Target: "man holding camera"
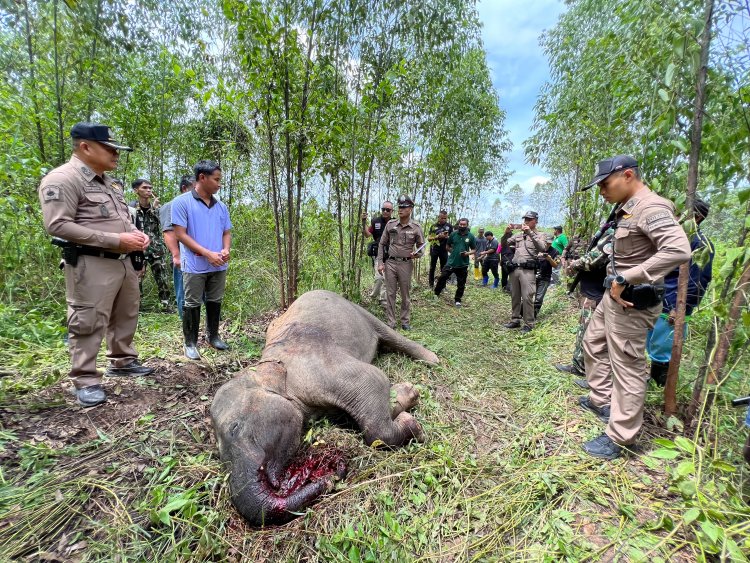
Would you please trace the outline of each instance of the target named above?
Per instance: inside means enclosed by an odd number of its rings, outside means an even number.
[[[609,203],[618,203],[612,252],[605,281],[606,292],[592,317],[584,339],[585,372],[591,393],[579,398],[579,405],[594,413],[607,424],[605,433],[585,443],[582,448],[592,456],[607,459],[619,458],[623,448],[633,444],[642,424],[647,380],[645,357],[646,336],[662,309],[663,276],[690,258],[690,243],[675,217],[673,203],[652,192],[640,178],[637,161],[630,156],[619,155],[597,163],[594,179],[583,190],[598,185],[601,196]]]
[[[378,298],[382,307],[386,307],[386,293],[384,276],[379,271],[379,263],[377,259],[379,242],[385,229],[386,224],[392,219],[393,203],[387,200],[381,204],[381,215],[372,219],[370,226],[367,225],[367,212],[363,212],[362,216],[363,236],[366,240],[369,236],[373,236],[373,241],[368,244],[367,253],[371,258],[373,262],[374,272],[374,284],[369,298],[373,299]],[[386,260],[388,255],[388,249],[386,248],[384,253]]]
[[[73,382],[78,403],[86,408],[106,402],[101,373],[96,369],[96,360],[102,341],[106,334],[109,367],[106,374],[112,376],[134,376],[150,374],[154,369],[140,365],[132,340],[137,326],[139,299],[138,275],[130,258],[130,252],[144,251],[149,246],[150,238],[135,228],[122,189],[113,186],[111,177],[104,173],[117,167],[120,150],[132,150],[114,140],[110,128],[105,125],[83,122],[75,124],[70,132],[74,153],[69,162],[49,172],[43,179],[38,191],[42,209],[45,229],[64,250],[66,291],[71,369],[69,376]]]
[[[448,214],[447,210],[443,209],[439,213],[437,222],[430,227],[427,239],[430,243],[430,264],[428,274],[428,280],[431,290],[434,286],[436,268],[439,261],[441,272],[448,260],[447,240],[453,231],[453,227],[448,221]]]
[[[533,329],[535,320],[536,271],[538,267],[537,258],[540,253],[545,253],[549,249],[550,243],[545,234],[536,231],[538,220],[538,213],[534,211],[527,211],[523,217],[524,222],[521,226],[521,232],[510,236],[506,232],[502,244],[513,251],[513,258],[509,264],[512,307],[512,317],[510,322],[503,324],[505,328],[513,329],[522,327],[521,332],[526,333]]]

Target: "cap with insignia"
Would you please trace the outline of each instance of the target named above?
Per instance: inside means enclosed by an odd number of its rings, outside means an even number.
[[[414,207],[414,203],[413,201],[409,196],[405,195],[402,195],[398,197],[397,203],[399,208],[405,208]]]
[[[538,219],[538,213],[534,211],[528,211],[521,217],[524,219]]]
[[[118,150],[132,151],[132,148],[121,144],[114,139],[112,131],[109,126],[105,125],[87,122],[79,122],[72,127],[70,133],[71,139],[88,140],[95,141]]]
[[[626,155],[619,155],[599,161],[596,166],[593,180],[580,190],[585,191],[602,181],[612,174],[627,169],[638,168],[638,163],[633,157]]]

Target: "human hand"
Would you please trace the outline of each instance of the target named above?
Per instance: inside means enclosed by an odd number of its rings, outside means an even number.
[[[361,218],[363,221],[367,221],[368,217],[368,215],[366,211],[365,210],[362,214]]]
[[[626,301],[621,298],[621,294],[626,287],[613,281],[610,290],[610,295],[615,302],[626,308],[633,307],[633,303]]]
[[[207,251],[203,256],[207,259],[212,266],[217,267],[224,266],[225,262],[224,258],[221,252],[217,252]]]
[[[154,196],[152,204],[153,207],[156,208],[160,207],[160,201],[158,197],[156,196]]]
[[[521,229],[524,233],[528,233],[530,230],[529,226],[528,225],[524,223],[521,227]]]
[[[230,258],[230,253],[229,249],[225,248],[220,251],[220,253],[223,259],[224,263],[228,263],[228,262]]]
[[[181,269],[181,265],[180,256],[178,255],[176,256],[172,256],[172,260],[173,266],[174,268]]]
[[[381,263],[378,267],[378,271],[382,276],[383,272],[384,274],[385,268],[384,264]]]
[[[118,248],[121,252],[126,253],[145,250],[148,246],[150,242],[149,237],[140,231],[131,231],[133,232],[119,233],[119,246]]]
[[[508,225],[505,230],[505,234],[512,234],[512,229],[510,225]]]
[[[673,325],[675,324],[676,311],[677,310],[673,309],[669,312],[668,320],[667,318],[668,324]]]

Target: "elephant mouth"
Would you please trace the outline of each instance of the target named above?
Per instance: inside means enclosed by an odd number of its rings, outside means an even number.
[[[325,479],[335,480],[344,478],[347,470],[345,452],[333,446],[326,446],[322,447],[313,447],[299,452],[291,461],[285,470],[274,493],[276,497],[285,498],[290,497],[307,485]],[[267,480],[267,476],[262,471],[262,477],[270,488],[274,488]]]

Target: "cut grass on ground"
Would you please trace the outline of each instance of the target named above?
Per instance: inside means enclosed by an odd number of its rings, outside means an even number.
[[[384,354],[375,361],[393,381],[411,381],[422,391],[415,415],[425,427],[427,442],[392,451],[366,448],[359,434],[319,420],[306,435],[306,443],[324,441],[348,451],[350,474],[335,490],[287,526],[250,529],[229,504],[227,475],[219,462],[207,410],[216,389],[236,371],[258,360],[268,316],[249,322],[232,339],[231,353],[206,352],[202,364],[183,362],[177,316],[144,314],[136,343],[147,364],[158,367],[154,378],[108,380],[109,403],[86,411],[74,405],[65,389],[66,351],[56,343],[29,348],[10,338],[0,355],[6,376],[0,379],[0,463],[0,559],[107,561],[141,560],[158,561],[364,560],[693,561],[716,556],[740,561],[749,550],[750,512],[741,495],[748,490],[748,471],[739,462],[739,431],[720,436],[712,454],[668,433],[659,424],[660,392],[649,391],[649,412],[638,450],[627,458],[607,463],[585,456],[579,444],[603,431],[600,421],[577,406],[577,388],[552,365],[569,360],[578,316],[575,305],[559,288],[551,289],[537,329],[526,335],[499,327],[509,317],[509,295],[471,285],[460,309],[452,307],[452,285],[439,300],[423,288],[415,287],[411,337],[438,353],[443,363],[433,370],[400,355]],[[717,404],[722,420],[739,417]],[[364,305],[382,318],[376,306]]]

